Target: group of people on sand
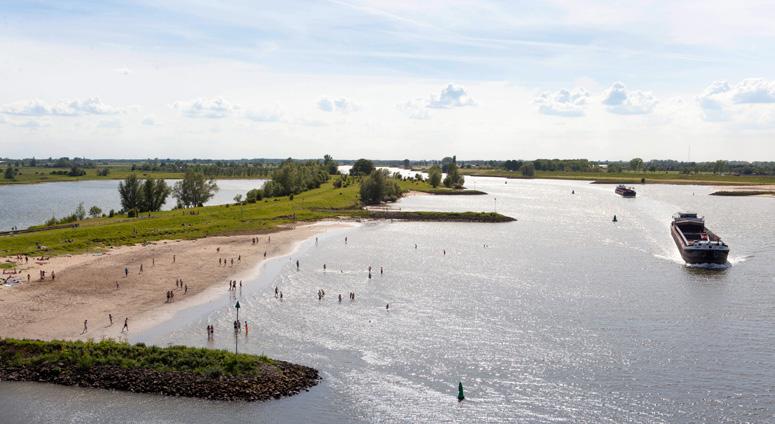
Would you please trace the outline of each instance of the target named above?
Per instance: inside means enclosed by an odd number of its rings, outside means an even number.
[[[83,329],[81,333],[80,334],[82,335],[87,333],[88,331],[88,319],[86,319],[83,323]],[[121,332],[122,333],[128,332],[128,317],[126,317]],[[109,323],[108,327],[111,327],[113,324],[113,319],[112,314],[108,314]]]
[[[206,331],[207,329],[207,334],[208,340],[212,340],[214,336],[214,326],[212,325],[207,325]]]
[[[237,289],[237,280],[229,280],[228,284],[229,286],[229,291],[236,291]],[[242,286],[242,280],[240,280],[239,283],[239,287],[241,290]]]
[[[176,281],[176,288],[185,290],[184,291],[184,294],[187,294],[188,288],[187,284],[184,284],[182,278],[177,278]]]
[[[228,258],[220,258],[218,259],[219,263],[219,266],[228,266],[226,265],[233,266],[234,264],[234,258],[226,259]],[[241,260],[241,255],[238,255],[237,260],[239,263]]]
[[[283,295],[282,291],[279,291],[279,288],[276,286],[274,290],[274,292],[275,298],[279,298],[281,300],[283,299]]]

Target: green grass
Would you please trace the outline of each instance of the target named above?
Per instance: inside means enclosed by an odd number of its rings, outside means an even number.
[[[3,262],[4,263],[0,263],[0,269],[13,269],[15,268],[15,264],[11,263]]]
[[[471,195],[486,194],[486,193],[478,190],[462,189],[463,190],[449,188],[441,186],[434,188],[426,181],[402,180],[398,182],[404,192],[415,191],[433,194],[446,195]]]
[[[69,171],[71,168],[22,167],[14,180],[0,178],[0,184],[27,184],[45,182],[79,181],[86,180],[106,180],[125,179],[130,173],[135,173],[142,178],[147,177],[171,179],[182,178],[183,173],[158,172],[132,171],[130,166],[120,166],[114,165],[110,166],[99,166],[96,168],[85,168],[86,175],[74,177],[66,175],[51,175],[51,171]],[[103,168],[111,169],[108,176],[98,176],[97,171]]]
[[[337,190],[329,181],[319,188],[296,195],[292,201],[287,197],[266,199],[256,203],[241,206],[225,205],[159,212],[145,213],[138,218],[129,218],[119,215],[112,218],[98,218],[79,221],[79,227],[0,236],[0,255],[23,253],[32,255],[42,253],[37,244],[47,246],[46,255],[55,255],[99,250],[115,246],[170,239],[193,239],[216,235],[253,234],[270,231],[281,225],[297,221],[310,221],[339,216],[363,216],[363,212],[357,206],[358,185],[354,185]]]
[[[541,171],[537,171],[534,178],[553,179],[582,180],[590,180],[600,183],[616,183],[633,184],[640,183],[642,178],[646,178],[646,183],[677,184],[720,185],[742,185],[775,184],[775,176],[745,176],[723,175],[709,173],[695,174],[683,174],[676,172],[624,172],[618,173],[588,172]],[[531,178],[522,176],[520,172],[501,169],[492,169],[480,168],[474,169],[464,168],[459,171],[465,175],[480,176],[490,176],[520,179]]]
[[[176,371],[189,372],[209,376],[253,376],[264,365],[274,365],[273,361],[267,357],[244,354],[236,354],[221,350],[214,350],[181,346],[174,346],[163,348],[141,344],[135,345],[108,340],[98,342],[66,341],[51,341],[0,339],[0,366],[5,368],[55,366],[60,368],[87,369],[93,366],[109,366],[130,369],[144,368],[160,371]]]
[[[0,185],[7,184],[28,184],[46,182],[81,181],[88,180],[113,180],[124,179],[130,174],[135,173],[140,178],[148,178],[181,179],[185,175],[181,172],[157,172],[137,170],[132,171],[130,165],[110,165],[104,166],[100,165],[95,168],[84,168],[86,174],[82,176],[73,177],[66,175],[55,175],[49,174],[53,171],[69,171],[71,168],[24,167],[20,168],[20,172],[15,179],[11,180],[0,177]],[[255,176],[216,176],[217,179],[265,179],[269,177]],[[97,176],[97,170],[107,168],[111,171],[107,176]],[[0,171],[5,170],[0,167]]]

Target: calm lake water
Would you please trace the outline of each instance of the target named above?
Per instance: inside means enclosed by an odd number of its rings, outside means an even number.
[[[398,206],[405,210],[493,210],[518,218],[517,222],[502,224],[419,223],[368,223],[352,229],[338,230],[304,244],[296,254],[267,262],[261,277],[247,283],[238,298],[252,331],[237,338],[240,351],[257,353],[317,367],[324,378],[320,385],[298,396],[264,403],[228,403],[121,393],[29,383],[0,383],[0,421],[8,423],[79,422],[181,423],[306,422],[523,422],[654,423],[699,422],[726,423],[775,421],[775,231],[775,199],[714,197],[706,187],[649,185],[638,188],[638,199],[624,199],[613,194],[613,186],[563,181],[508,181],[496,178],[468,178],[468,186],[489,192],[487,196],[420,196],[403,199]],[[223,298],[184,313],[130,340],[234,349],[235,339],[229,329],[234,318],[233,299],[224,288]],[[731,246],[731,266],[721,271],[685,267],[669,234],[670,216],[678,210],[694,210],[706,216],[707,224]],[[216,325],[216,340],[208,345],[203,329],[209,323]],[[457,403],[457,382],[465,384],[466,401]],[[273,297],[275,285],[285,294],[283,303]],[[325,288],[327,298],[318,302],[316,291]],[[356,291],[356,302],[348,301],[348,292]],[[367,266],[374,266],[373,278],[368,279]],[[300,259],[301,272],[295,271],[295,260]]]
[[[82,201],[86,210],[95,205],[101,208],[106,215],[111,209],[118,211],[121,207],[118,191],[119,180],[101,180],[95,181],[58,182],[35,184],[0,185],[0,231],[10,230],[14,226],[23,229],[33,225],[42,224],[53,216],[60,218],[71,214]],[[212,205],[231,203],[235,195],[240,194],[245,195],[248,190],[262,187],[266,180],[260,179],[250,180],[217,180],[219,190],[207,204]],[[164,206],[164,211],[175,207],[176,200],[170,196]],[[166,180],[170,186],[180,180]]]

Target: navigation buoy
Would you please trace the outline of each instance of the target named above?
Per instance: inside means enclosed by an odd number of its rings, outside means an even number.
[[[458,397],[457,395],[458,401],[462,401],[465,399],[463,387],[462,382],[459,382],[458,393]]]

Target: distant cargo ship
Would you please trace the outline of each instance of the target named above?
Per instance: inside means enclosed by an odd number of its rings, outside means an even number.
[[[726,264],[729,251],[729,246],[725,243],[715,234],[705,227],[704,217],[700,217],[695,213],[683,213],[679,212],[674,215],[671,225],[671,234],[685,262],[691,264]]]
[[[636,193],[634,189],[630,187],[629,188],[624,185],[618,185],[615,190],[615,193],[620,195],[623,197],[627,198],[636,197]]]

